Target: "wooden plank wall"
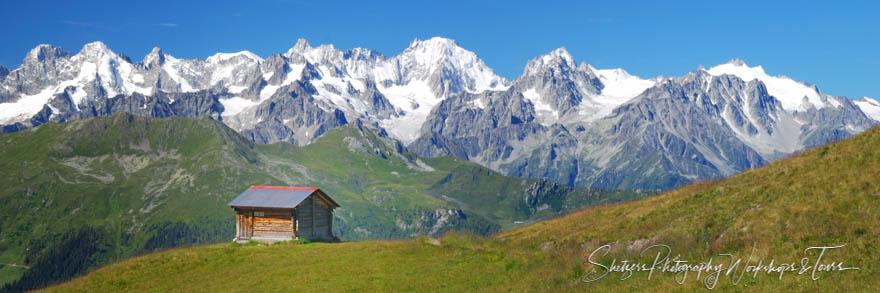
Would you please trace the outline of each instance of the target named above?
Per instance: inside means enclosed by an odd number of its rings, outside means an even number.
[[[247,239],[253,236],[252,223],[253,222],[252,211],[246,210],[240,210],[236,209],[237,236],[237,238],[242,239]]]
[[[242,210],[236,209],[236,225],[237,231],[236,235],[239,240],[246,240],[255,237],[270,237],[274,238],[281,237],[294,237],[294,232],[292,214],[292,210],[276,209],[254,209]],[[263,216],[256,216],[261,212]]]
[[[328,204],[314,195],[305,200],[297,206],[297,210],[298,228],[297,235],[301,237],[327,240],[332,238],[332,210]]]
[[[331,235],[330,230],[330,220],[329,220],[332,215],[330,210],[326,203],[321,200],[315,200],[315,237],[326,239],[330,239]]]
[[[293,237],[292,220],[289,213],[286,217],[276,216],[254,217],[254,236],[257,237],[263,236],[264,237]]]
[[[298,223],[297,235],[301,237],[309,238],[313,237],[312,229],[313,221],[312,197],[309,197],[302,202],[296,207],[296,211]]]

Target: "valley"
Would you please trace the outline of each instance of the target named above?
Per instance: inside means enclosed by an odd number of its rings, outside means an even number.
[[[610,245],[609,254],[594,260],[608,267],[613,259],[639,259],[638,254],[653,245],[668,245],[683,260],[707,260],[712,256],[717,263],[731,265],[722,254],[730,254],[742,260],[737,273],[720,275],[713,291],[730,292],[753,291],[876,291],[879,283],[877,271],[880,228],[880,147],[880,127],[843,141],[811,149],[785,159],[724,179],[697,183],[641,200],[597,206],[549,220],[483,237],[465,232],[449,232],[440,237],[421,237],[410,240],[370,241],[339,243],[284,243],[270,246],[222,244],[177,249],[141,256],[100,269],[88,275],[48,290],[68,292],[142,290],[242,291],[246,290],[343,291],[562,291],[618,292],[641,291],[707,291],[706,275],[698,281],[693,274],[682,280],[680,274],[657,272],[648,280],[648,272],[635,272],[632,277],[621,280],[623,274],[614,273],[590,283],[582,282],[590,271],[605,272],[602,267],[587,262],[588,255],[606,245]],[[826,252],[821,263],[838,262],[854,270],[779,274],[762,272],[737,279],[746,264],[757,265],[760,258],[765,266],[772,258],[779,262],[807,258],[812,262],[819,257],[816,251],[803,252],[810,247],[841,247]],[[640,261],[650,263],[655,259],[651,253]],[[311,263],[308,259],[319,255],[323,261]]]
[[[590,205],[642,197],[649,193],[597,190],[564,186],[545,180],[508,177],[474,163],[447,157],[421,159],[398,142],[364,125],[352,124],[335,129],[308,146],[302,147],[286,143],[258,144],[248,140],[222,123],[207,117],[191,118],[147,118],[121,113],[112,116],[43,125],[37,128],[0,135],[0,161],[3,204],[0,223],[0,262],[30,265],[29,271],[8,265],[0,268],[4,281],[12,282],[21,276],[23,284],[41,285],[72,277],[103,265],[138,254],[172,247],[230,241],[234,235],[233,213],[226,204],[250,185],[296,185],[319,186],[334,197],[342,206],[336,213],[334,234],[345,240],[412,238],[421,235],[437,236],[453,229],[486,235],[515,226],[515,222],[528,223],[560,215]]]

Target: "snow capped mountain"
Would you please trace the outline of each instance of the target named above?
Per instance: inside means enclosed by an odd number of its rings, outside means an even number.
[[[453,40],[436,37],[423,41],[415,38],[402,53],[378,65],[372,73],[372,77],[376,80],[380,90],[395,107],[403,111],[403,115],[397,118],[381,122],[382,126],[389,130],[390,134],[406,143],[411,142],[417,138],[418,132],[431,110],[447,96],[464,92],[476,93],[488,90],[505,90],[508,86],[508,82],[497,75],[472,52],[459,47]]]
[[[524,71],[523,75],[533,75],[538,74],[545,70],[545,68],[553,68],[551,67],[560,68],[575,68],[576,66],[574,59],[565,47],[560,47],[546,54],[536,57],[528,62]]]
[[[268,117],[254,117],[254,109],[277,95],[287,95],[297,82],[317,100],[325,113],[340,110],[352,118],[366,118],[390,126],[392,136],[411,142],[431,109],[446,96],[459,93],[506,89],[508,82],[497,75],[472,52],[463,49],[450,39],[434,38],[425,41],[415,40],[399,55],[388,58],[377,52],[361,48],[342,51],[331,45],[312,47],[303,38],[283,55],[274,55],[264,59],[248,51],[233,53],[218,53],[205,59],[178,59],[156,47],[138,63],[132,63],[127,57],[118,55],[101,42],[87,44],[79,54],[71,55],[58,48],[42,44],[27,54],[25,66],[9,75],[14,78],[3,79],[0,101],[13,102],[0,104],[0,122],[4,124],[23,123],[19,128],[39,125],[28,121],[47,105],[52,108],[51,100],[67,89],[73,105],[69,111],[53,108],[47,118],[62,121],[80,111],[83,100],[96,100],[138,94],[148,97],[156,91],[172,93],[189,93],[226,91],[226,95],[215,97],[222,106],[220,115],[232,126],[241,131]],[[15,78],[25,73],[32,81]],[[175,103],[175,96],[170,94],[168,102]]]
[[[601,92],[601,96],[612,101],[607,102],[610,104],[622,104],[632,98],[640,94],[646,89],[656,84],[656,80],[647,80],[631,75],[623,69],[618,68],[614,69],[595,70],[604,86]]]
[[[822,137],[827,141],[843,138],[839,135],[834,135],[826,132],[831,131],[855,134],[874,126],[863,118],[867,112],[860,111],[854,102],[843,97],[836,97],[822,93],[817,87],[803,82],[796,81],[784,76],[768,76],[761,66],[750,67],[741,60],[734,59],[727,63],[715,66],[706,71],[711,77],[703,78],[707,87],[719,78],[726,76],[735,76],[749,87],[758,82],[756,89],[761,92],[745,91],[739,93],[738,101],[743,105],[741,114],[728,111],[723,113],[722,118],[741,139],[767,159],[773,159],[807,147],[825,143],[816,141],[816,137]],[[836,130],[828,130],[824,124],[829,117],[834,117]],[[818,136],[810,136],[813,132],[822,133]]]
[[[654,79],[646,80],[630,74],[622,69],[618,68],[616,69],[611,69],[595,70],[603,86],[600,95],[593,97],[593,100],[601,106],[600,110],[592,116],[595,119],[607,116],[612,110],[637,96],[658,82]]]
[[[127,58],[116,54],[112,51],[102,42],[94,42],[85,45],[79,53],[73,57],[71,61],[75,64],[79,64],[80,69],[78,77],[79,84],[97,79],[100,84],[107,93],[107,96],[112,97],[118,94],[125,95],[129,95],[135,92],[145,95],[149,95],[153,90],[148,87],[141,87],[144,81],[143,76],[138,73],[136,69]],[[77,98],[73,103],[78,104],[83,100]],[[63,82],[59,87],[65,87],[66,83]]]
[[[706,70],[701,68],[681,77],[644,79],[630,75],[621,69],[598,70],[584,63],[575,67],[574,59],[563,47],[529,61],[524,73],[502,95],[491,92],[445,100],[434,109],[421,131],[422,135],[409,148],[425,156],[452,155],[477,162],[510,175],[551,179],[573,185],[588,185],[604,188],[669,188],[699,179],[723,177],[758,166],[804,148],[819,145],[858,133],[875,125],[848,99],[823,94],[813,87],[782,77],[768,77],[760,67],[751,68],[738,61]],[[813,92],[821,103],[812,104],[807,95],[805,106],[787,109],[782,101],[798,90]],[[774,94],[788,96],[777,98]]]
[[[867,97],[862,97],[862,98],[854,102],[867,116],[876,121],[880,121],[880,102],[874,99]]]
[[[539,121],[546,126],[555,123],[569,124],[577,122],[591,122],[610,114],[613,109],[630,100],[655,84],[656,80],[646,80],[629,74],[623,69],[609,69],[597,70],[585,62],[576,65],[575,60],[566,48],[562,47],[529,61],[522,75],[515,81],[515,85],[522,91],[524,97],[533,104]]]
[[[414,39],[408,48],[392,60],[392,64],[396,65],[393,69],[393,74],[402,81],[423,80],[430,84],[436,95],[441,96],[466,91],[475,93],[487,90],[501,90],[506,88],[507,81],[497,75],[479,59],[475,53],[459,47],[455,41],[445,38],[436,37],[423,41]],[[384,73],[387,74],[386,67],[381,67],[377,75]]]
[[[356,117],[368,114],[368,105],[344,97],[355,92],[370,92],[381,95],[393,110],[377,120],[394,137],[406,143],[413,141],[418,135],[418,131],[433,107],[449,95],[465,92],[480,92],[488,90],[502,90],[507,88],[507,81],[498,76],[473,53],[462,48],[450,39],[436,37],[424,41],[416,39],[399,55],[389,58],[377,52],[361,48],[357,48],[343,52],[331,45],[311,46],[305,39],[300,39],[285,55],[292,63],[313,65],[319,78],[310,81],[319,93],[318,97],[326,100]],[[288,79],[281,87],[296,79]],[[294,67],[296,72],[301,67]]]
[[[546,125],[569,120],[583,120],[597,112],[599,104],[591,98],[599,94],[603,86],[592,67],[583,62],[580,66],[576,66],[574,59],[565,48],[561,47],[529,61],[521,76],[515,82],[515,86],[534,107],[537,117],[541,124]]]
[[[0,104],[0,124],[7,124],[28,119],[35,115],[57,95],[66,93],[75,108],[90,97],[99,96],[113,97],[117,95],[129,95],[136,93],[147,95],[152,94],[152,88],[143,86],[144,78],[126,57],[114,53],[104,44],[100,42],[85,44],[78,54],[74,55],[64,52],[59,48],[43,45],[38,46],[29,52],[21,67],[10,73],[4,81],[4,88],[22,88],[20,92],[8,94],[13,100],[16,93],[18,97],[16,102]]]
[[[20,67],[10,71],[0,67],[0,125],[4,132],[17,131],[52,121],[60,122],[124,112],[153,117],[210,115],[258,143],[283,141],[306,145],[330,129],[357,121],[376,127],[425,156],[454,155],[515,176],[548,178],[571,185],[611,188],[668,188],[699,179],[716,178],[761,165],[801,149],[848,137],[879,124],[880,102],[866,98],[855,101],[822,93],[817,87],[782,76],[769,76],[761,66],[750,67],[738,59],[706,69],[700,68],[681,77],[644,79],[620,69],[600,69],[576,60],[563,46],[529,61],[520,76],[511,82],[495,74],[475,53],[462,48],[453,40],[437,37],[426,40],[415,39],[400,53],[391,57],[362,47],[343,51],[329,44],[314,47],[301,38],[285,53],[262,57],[250,52],[218,53],[204,59],[178,59],[156,47],[138,63],[99,42],[86,44],[76,55],[45,44],[28,51]]]
[[[207,58],[206,61],[209,63],[214,63],[229,62],[229,60],[243,58],[248,60],[254,63],[259,63],[263,61],[263,59],[255,54],[249,51],[244,50],[246,51],[242,51],[234,53],[217,53]]]
[[[820,109],[828,106],[832,106],[836,107],[841,105],[836,101],[826,97],[814,86],[801,82],[796,81],[784,76],[770,76],[766,74],[762,66],[749,67],[745,62],[739,59],[733,59],[730,62],[713,67],[708,70],[709,74],[716,76],[727,74],[736,76],[746,82],[757,79],[764,83],[768,87],[769,94],[777,98],[782,104],[785,109],[789,111],[805,111],[810,108],[815,108]]]

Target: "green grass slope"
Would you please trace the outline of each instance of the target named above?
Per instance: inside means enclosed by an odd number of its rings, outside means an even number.
[[[613,272],[594,282],[582,282],[585,276],[599,276],[613,259],[641,261],[651,265],[656,253],[655,249],[640,257],[640,251],[655,244],[668,245],[682,261],[703,262],[712,257],[715,264],[731,264],[730,259],[718,255],[730,254],[743,260],[731,275],[722,274],[714,290],[725,292],[757,291],[778,292],[880,292],[880,147],[880,127],[841,142],[807,151],[787,159],[722,180],[698,183],[642,200],[590,208],[558,218],[507,231],[487,238],[452,232],[438,239],[424,238],[413,240],[294,244],[267,246],[223,244],[170,250],[138,257],[102,268],[88,275],[48,290],[71,292],[150,291],[353,291],[592,291],[596,292],[665,291],[706,291],[706,273],[698,281],[694,272],[685,276],[656,272],[649,281],[647,272],[637,272],[621,281],[622,274]],[[815,281],[809,268],[803,275],[797,272],[745,274],[737,283],[732,284],[747,264],[790,263],[800,264],[804,256],[812,266],[818,258],[816,251],[804,252],[807,247],[839,245],[846,247],[826,251],[821,264],[842,263],[841,267],[855,267],[859,270],[817,272]],[[610,244],[610,252],[588,263],[589,254],[606,244]]]
[[[311,146],[299,147],[284,143],[265,145],[254,144],[219,122],[206,118],[179,118],[156,119],[120,114],[113,116],[59,124],[49,123],[34,129],[0,136],[0,206],[0,282],[12,284],[6,289],[28,289],[70,278],[105,264],[138,254],[182,245],[226,242],[234,236],[233,214],[226,204],[250,185],[296,185],[319,186],[343,206],[336,213],[334,233],[346,240],[406,238],[418,235],[438,235],[450,230],[465,230],[480,234],[493,233],[513,225],[515,221],[528,222],[551,217],[591,204],[631,198],[639,194],[569,188],[541,180],[530,180],[507,177],[471,163],[448,158],[423,160],[411,154],[399,143],[358,124],[341,127],[325,135]]]

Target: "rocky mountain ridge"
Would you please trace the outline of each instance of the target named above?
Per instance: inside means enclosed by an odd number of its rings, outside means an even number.
[[[215,54],[205,59],[178,59],[156,47],[138,63],[99,42],[87,43],[77,55],[45,44],[30,50],[19,69],[0,71],[0,124],[5,132],[19,131],[50,121],[61,122],[122,112],[151,117],[206,115],[218,119],[256,143],[289,142],[305,146],[329,130],[356,121],[373,125],[422,156],[451,155],[476,162],[509,175],[549,179],[575,186],[664,189],[700,179],[718,178],[753,168],[799,150],[857,134],[877,124],[879,104],[867,98],[856,101],[823,93],[818,87],[781,76],[768,76],[761,66],[750,67],[739,59],[707,69],[701,67],[681,77],[638,78],[621,69],[597,69],[582,61],[579,65],[564,46],[529,61],[521,76],[511,82],[495,74],[474,52],[463,49],[453,40],[437,37],[426,40],[415,39],[402,53],[390,57],[368,49],[339,50],[332,45],[312,46],[302,38],[287,52],[262,58],[248,51]]]

